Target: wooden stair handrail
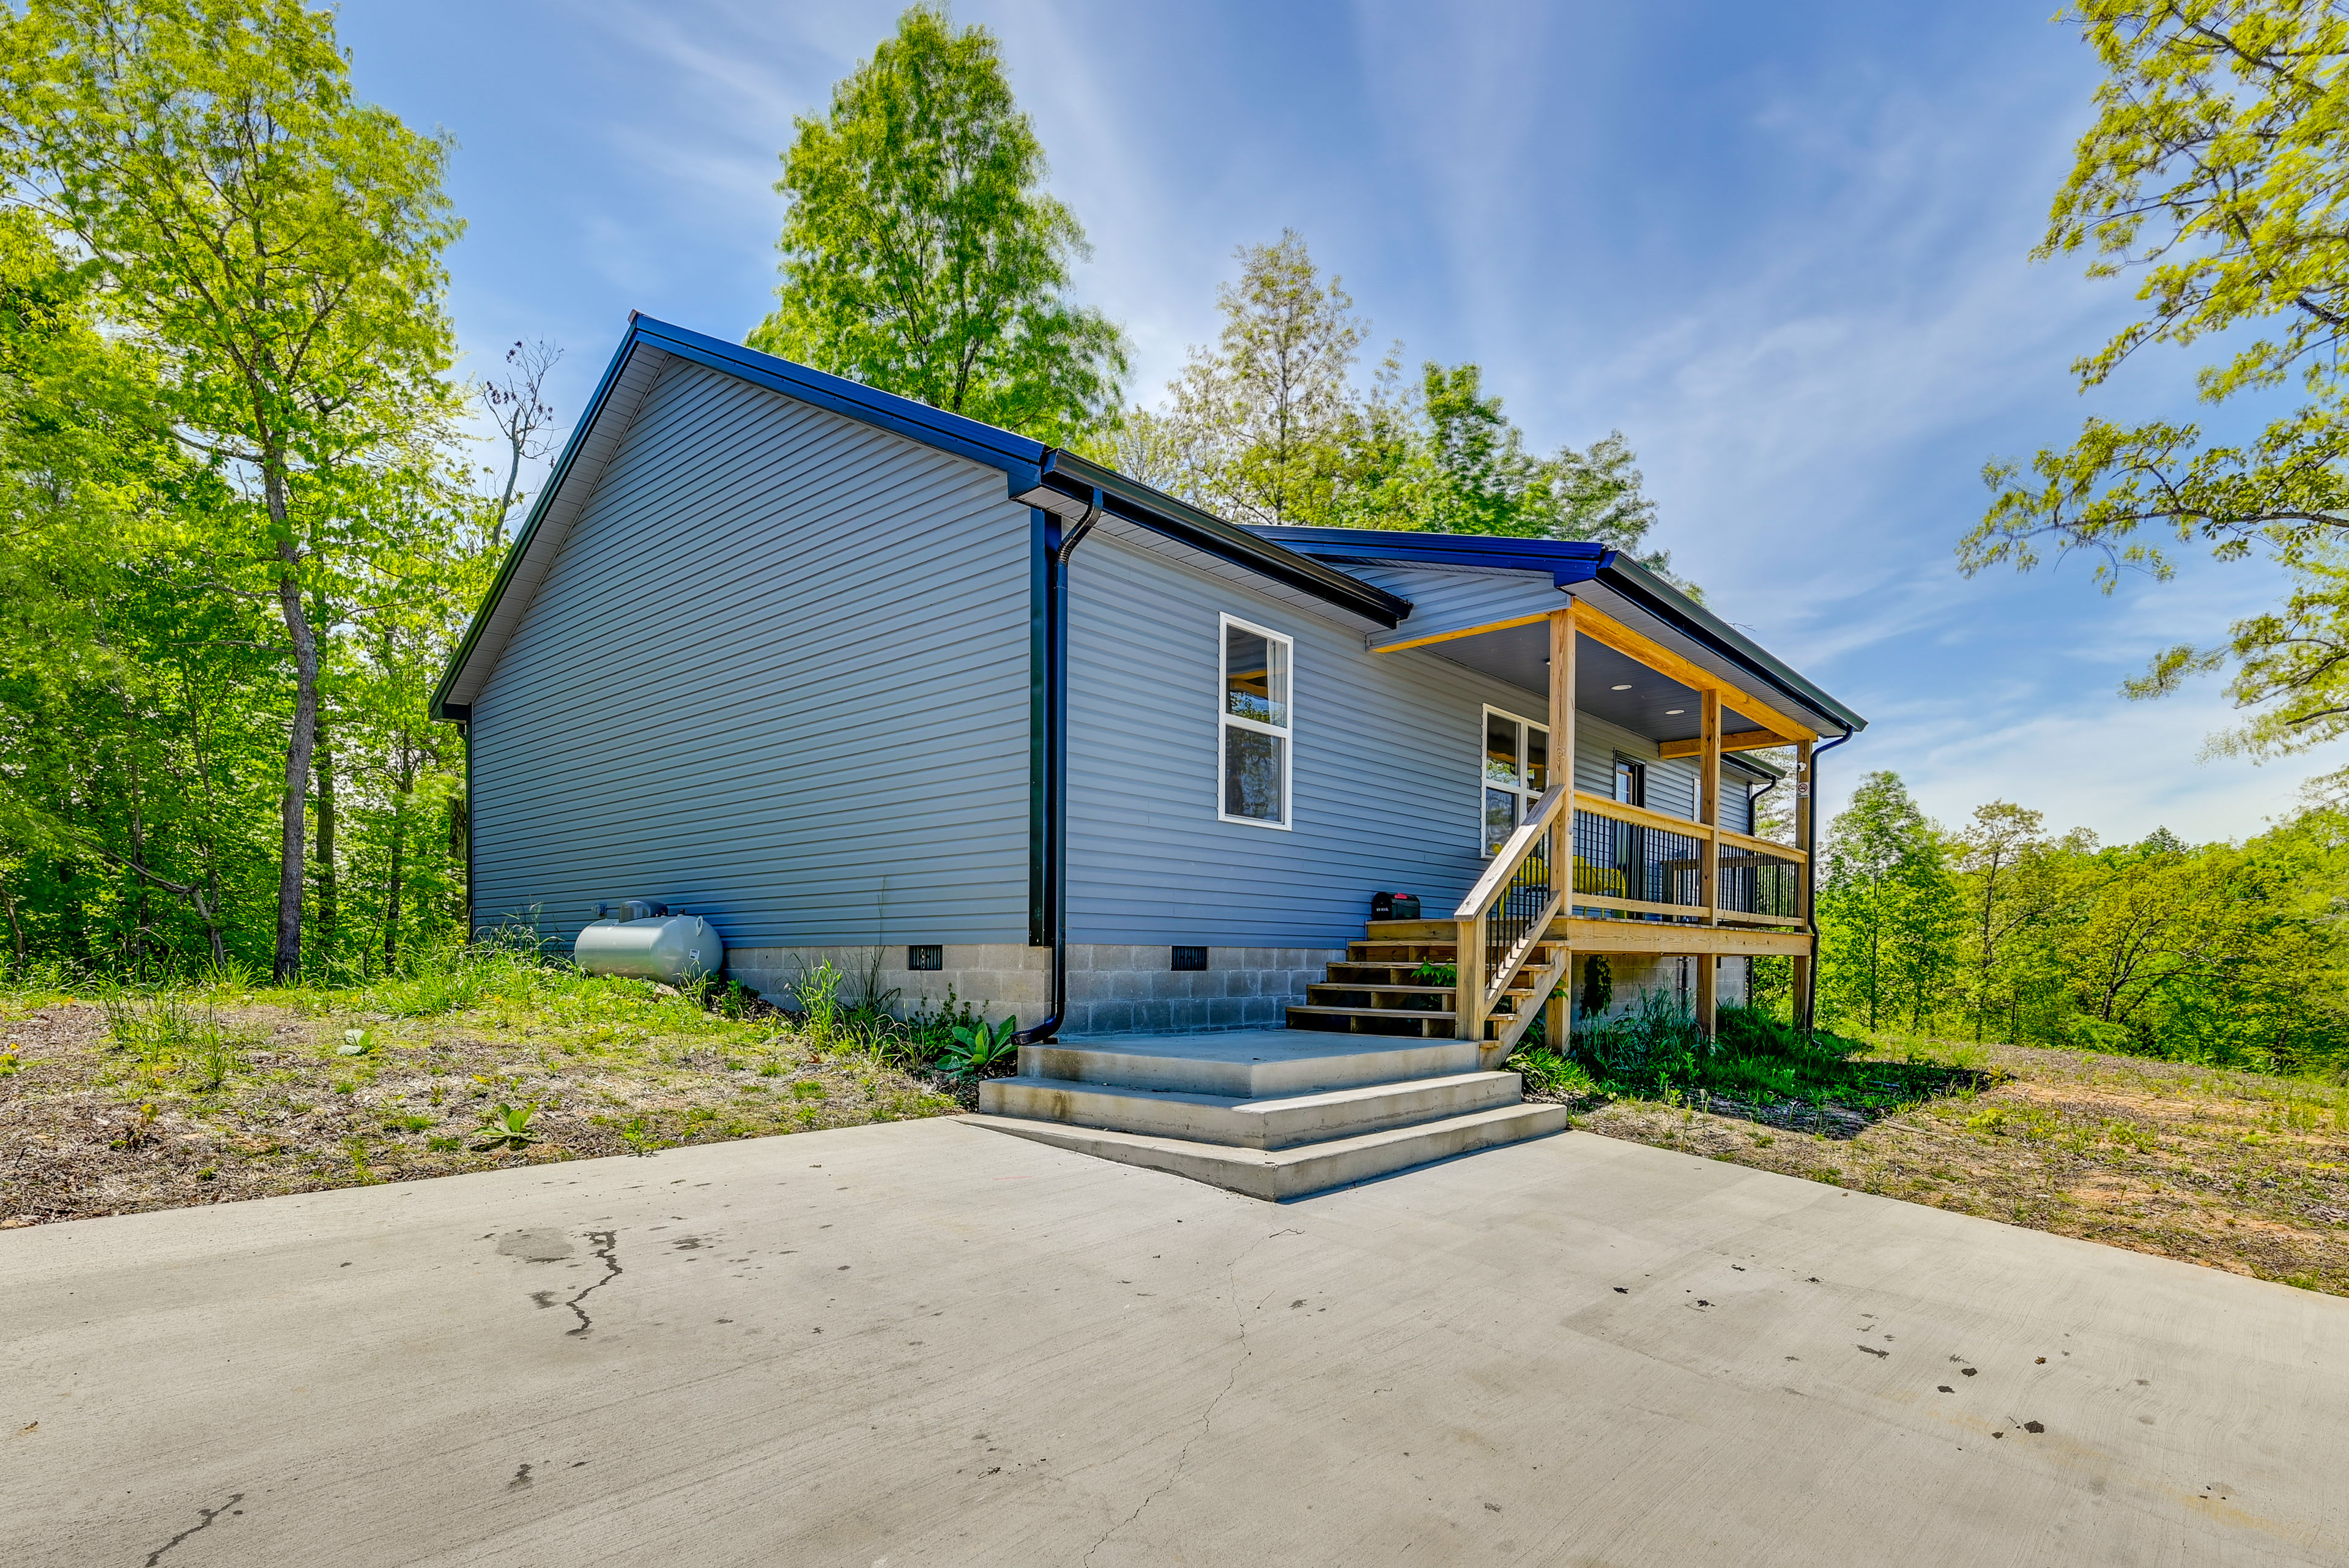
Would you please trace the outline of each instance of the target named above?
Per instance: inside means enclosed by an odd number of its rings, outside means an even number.
[[[1454,912],[1455,920],[1475,920],[1515,876],[1520,865],[1558,814],[1568,794],[1567,784],[1555,784],[1538,799],[1534,812],[1516,828],[1494,857],[1487,868]]]

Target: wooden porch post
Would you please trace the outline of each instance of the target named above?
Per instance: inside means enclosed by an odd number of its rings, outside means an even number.
[[[1701,776],[1697,815],[1705,830],[1700,847],[1702,898],[1706,926],[1718,926],[1722,709],[1720,694],[1710,687],[1701,692]],[[1713,954],[1699,954],[1696,995],[1697,1023],[1700,1035],[1709,1039],[1714,1034],[1718,965]]]
[[[1795,844],[1807,851],[1813,848],[1812,742],[1805,741],[1795,743]],[[1790,995],[1792,1020],[1797,1027],[1808,1027],[1813,1017],[1815,979],[1812,961],[1807,953],[1791,958]],[[1813,925],[1815,867],[1810,857],[1805,858],[1798,885],[1796,915],[1805,920],[1806,930]]]
[[[1564,897],[1559,921],[1571,918],[1575,867],[1572,793],[1575,779],[1577,625],[1575,601],[1569,597],[1567,607],[1549,616],[1549,691],[1548,697],[1550,782],[1555,785],[1562,784],[1568,792],[1568,800],[1558,819],[1553,848],[1552,884]],[[1564,1054],[1569,1047],[1570,1009],[1565,998],[1543,999],[1545,1040],[1550,1049]],[[1570,958],[1564,970],[1566,986],[1573,983]]]

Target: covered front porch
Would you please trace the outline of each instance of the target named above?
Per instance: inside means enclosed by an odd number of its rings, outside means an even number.
[[[1578,956],[1630,954],[1696,959],[1693,1008],[1700,1031],[1713,1030],[1721,959],[1777,956],[1792,959],[1797,1018],[1811,1005],[1810,772],[1818,729],[1798,703],[1755,695],[1753,680],[1634,628],[1586,596],[1543,613],[1423,627],[1368,644],[1382,657],[1441,656],[1546,694],[1548,729],[1540,749],[1487,757],[1485,872],[1454,910],[1413,920],[1371,921],[1343,970],[1291,1014],[1291,1026],[1375,1033],[1445,1033],[1481,1044],[1489,1061],[1504,1058],[1546,1011],[1546,1039],[1564,1043],[1571,1012],[1558,992]],[[1724,758],[1779,747],[1792,751],[1795,801],[1792,844],[1742,832],[1750,812],[1724,812]],[[1583,743],[1578,729],[1639,738],[1653,761]],[[1671,762],[1686,788],[1651,788],[1650,769]],[[1448,987],[1424,983],[1447,962],[1456,971]]]

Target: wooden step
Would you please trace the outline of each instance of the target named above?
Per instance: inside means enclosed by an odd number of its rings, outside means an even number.
[[[1434,1004],[1448,1012],[1455,1005],[1455,988],[1407,985],[1364,984],[1346,981],[1309,982],[1308,1002],[1314,1005],[1359,1009],[1422,1009]],[[1513,985],[1500,993],[1502,999],[1522,1000],[1533,994],[1529,986]]]
[[[1380,1009],[1321,1006],[1309,1003],[1289,1005],[1286,1010],[1288,1027],[1293,1031],[1371,1034],[1410,1038],[1442,1039],[1454,1037],[1457,1018],[1453,1012],[1412,1009]]]
[[[1390,985],[1420,983],[1414,978],[1422,966],[1415,963],[1353,962],[1332,962],[1327,966],[1328,980],[1333,983],[1378,983]]]
[[[1454,962],[1456,949],[1453,943],[1427,943],[1368,940],[1354,940],[1348,943],[1350,961],[1408,963],[1433,962]]]

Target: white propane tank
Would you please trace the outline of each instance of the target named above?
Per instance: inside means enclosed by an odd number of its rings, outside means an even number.
[[[724,947],[716,930],[698,916],[666,915],[635,919],[600,919],[582,928],[574,946],[574,960],[583,972],[638,978],[677,986],[718,971],[722,965]]]

